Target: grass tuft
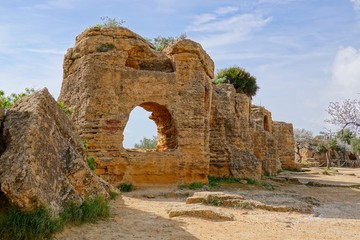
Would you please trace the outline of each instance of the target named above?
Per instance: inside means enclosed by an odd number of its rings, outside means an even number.
[[[192,182],[194,183],[187,184],[183,184],[178,187],[181,189],[189,189],[194,190],[203,188],[206,184],[199,182]]]
[[[131,192],[133,189],[133,185],[130,183],[123,183],[119,185],[118,188],[121,192]]]
[[[19,210],[14,207],[10,207],[5,213],[3,212],[0,216],[0,239],[7,240],[21,240],[26,239],[30,240],[35,239],[51,239],[51,235],[56,232],[62,229],[62,225],[60,220],[52,218],[49,210],[45,208],[41,208],[30,212],[23,212]]]
[[[103,197],[99,196],[93,199],[87,199],[80,205],[73,203],[68,203],[65,207],[64,211],[56,218],[52,217],[49,209],[43,207],[29,212],[23,212],[14,207],[10,207],[5,211],[0,213],[0,239],[5,240],[28,240],[51,239],[53,234],[63,230],[64,226],[68,224],[79,224],[91,222],[96,222],[97,220],[109,217],[109,210],[108,201]]]

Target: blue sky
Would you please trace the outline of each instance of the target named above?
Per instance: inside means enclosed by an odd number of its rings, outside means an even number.
[[[177,36],[185,32],[189,38],[200,43],[214,60],[216,69],[237,65],[243,67],[256,77],[261,88],[252,103],[264,106],[272,112],[274,120],[292,122],[296,128],[304,128],[317,133],[323,129],[324,120],[327,116],[325,109],[330,101],[340,101],[346,98],[359,98],[360,89],[360,0],[244,0],[230,1],[209,0],[205,1],[187,0],[134,0],[130,1],[114,0],[50,0],[46,1],[26,0],[2,1],[0,8],[0,88],[7,93],[22,91],[25,87],[48,88],[56,99],[59,95],[62,79],[62,62],[66,49],[73,46],[75,37],[88,27],[101,22],[100,18],[105,16],[126,20],[124,26],[145,37],[150,38],[158,36]],[[150,136],[156,134],[152,123],[139,123],[140,119],[144,119],[144,113],[137,113],[132,127],[128,127],[125,131],[131,135],[128,146],[144,135]]]

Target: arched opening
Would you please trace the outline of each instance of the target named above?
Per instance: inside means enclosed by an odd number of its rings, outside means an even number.
[[[131,148],[131,150],[138,150],[134,146],[134,142],[128,140],[128,133],[134,131],[133,129],[138,127],[142,128],[144,127],[141,122],[139,118],[144,118],[144,114],[140,115],[136,113],[146,110],[147,112],[151,112],[151,115],[147,117],[155,123],[157,136],[157,144],[155,149],[141,149],[141,151],[157,151],[161,152],[173,150],[177,148],[177,132],[175,127],[174,122],[170,113],[165,106],[159,104],[154,102],[146,102],[139,105],[140,106],[135,108],[130,115],[129,120],[124,130],[124,139],[123,146],[126,148]],[[147,129],[143,131],[147,133],[146,139],[153,135],[148,135],[151,129]],[[135,121],[131,119],[135,117]],[[130,146],[130,142],[132,142],[132,146]]]
[[[264,130],[269,132],[270,131],[269,120],[267,115],[265,115],[263,120]]]

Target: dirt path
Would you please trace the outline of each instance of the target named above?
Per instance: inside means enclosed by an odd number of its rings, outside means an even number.
[[[313,213],[304,214],[295,212],[278,212],[255,209],[254,210],[207,206],[235,216],[235,221],[217,221],[191,217],[169,217],[168,210],[173,208],[186,207],[185,200],[189,192],[172,189],[144,189],[125,194],[111,203],[111,217],[106,221],[101,221],[96,224],[92,224],[68,228],[62,233],[56,236],[57,239],[91,240],[134,239],[248,239],[297,239],[301,240],[310,239],[332,239],[336,240],[345,239],[360,239],[360,189],[356,187],[321,187],[290,183],[287,181],[273,182],[277,187],[273,192],[251,186],[226,188],[221,189],[222,191],[247,196],[253,196],[255,200],[262,201],[272,205],[277,199],[285,204],[291,205],[299,199],[317,199],[319,204],[313,205]],[[360,178],[360,169],[350,172],[340,170],[332,175],[323,175],[320,168],[319,173],[314,169],[309,173],[300,174],[299,178],[305,178],[307,174],[311,177],[315,177],[318,181],[329,180],[331,177],[339,182],[357,183]],[[290,178],[286,174],[279,177]]]

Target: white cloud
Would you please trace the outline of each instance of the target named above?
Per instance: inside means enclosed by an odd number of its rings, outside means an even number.
[[[199,34],[198,41],[205,47],[210,47],[224,45],[240,41],[246,39],[254,32],[259,30],[270,22],[272,18],[270,17],[264,17],[259,14],[248,13],[242,14],[236,12],[240,9],[237,7],[229,6],[216,9],[213,13],[207,13],[196,16],[193,22],[186,30],[187,31]]]
[[[345,97],[355,96],[356,94],[360,92],[360,51],[354,48],[349,46],[350,47],[340,48],[335,57],[332,70],[332,81],[334,89],[340,94],[345,95]]]
[[[231,6],[227,6],[229,7],[222,7],[216,10],[215,13],[219,15],[223,15],[231,13],[233,13],[239,10],[239,7]]]
[[[356,11],[360,11],[360,0],[350,0],[350,1],[353,5],[353,6]]]

